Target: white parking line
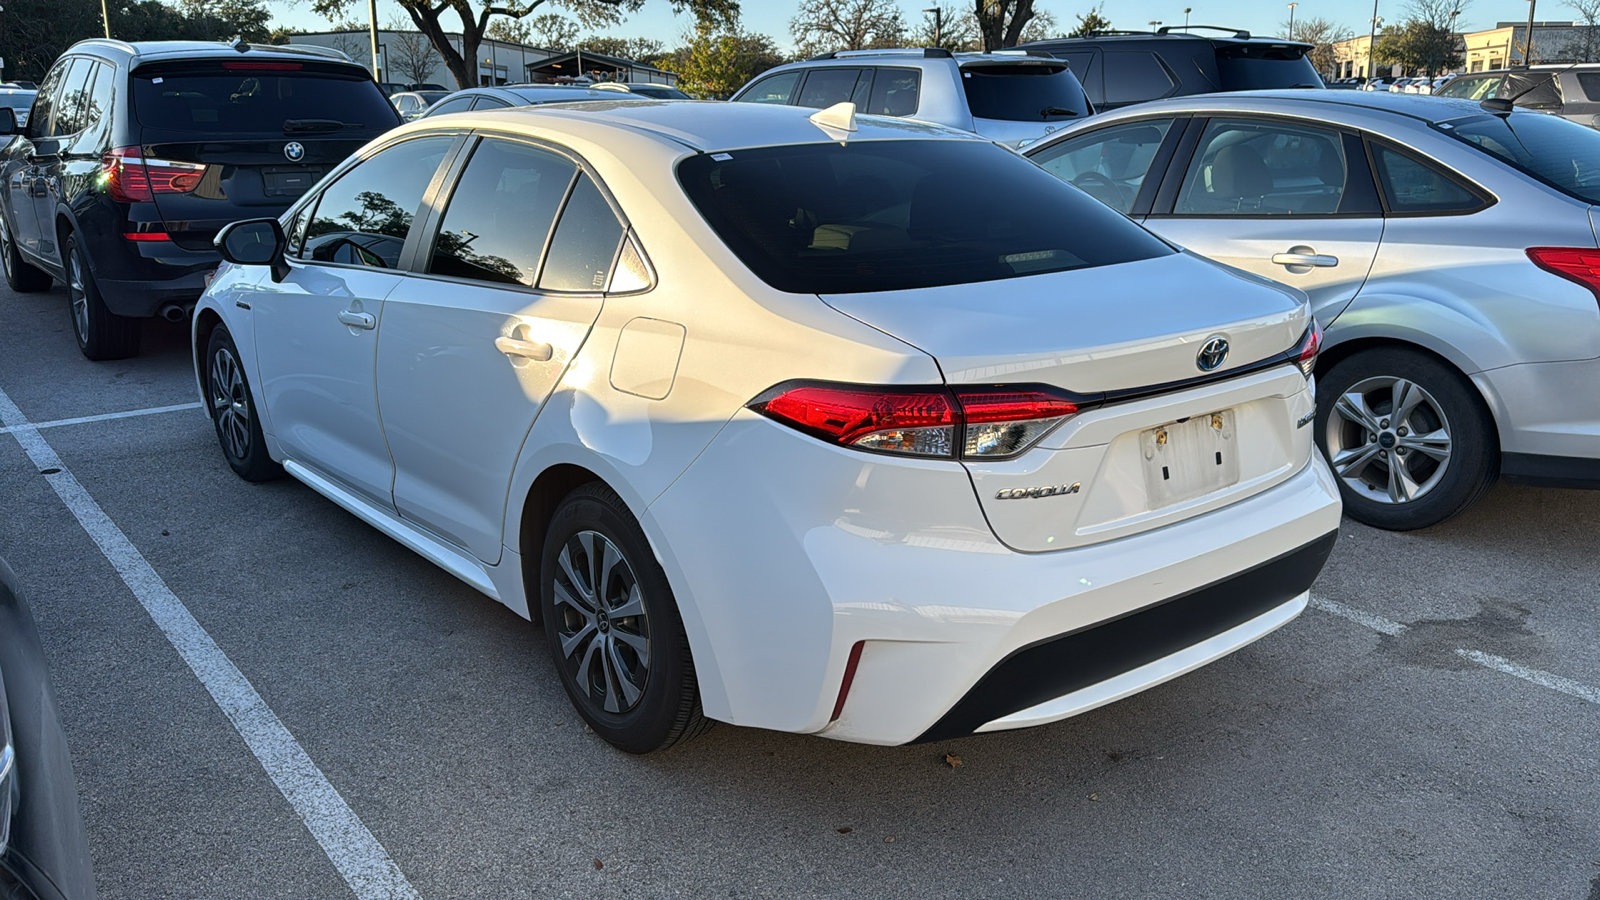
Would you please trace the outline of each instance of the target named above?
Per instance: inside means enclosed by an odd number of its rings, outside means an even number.
[[[419,900],[419,895],[390,857],[249,682],[128,539],[63,464],[58,455],[1,389],[0,424],[14,436],[57,494],[214,699],[357,897],[361,900]]]
[[[0,427],[0,434],[10,433],[18,428],[30,428],[37,430],[73,425],[158,414],[177,411],[199,409],[204,405],[198,402],[134,410],[49,421],[38,423],[27,423],[23,425]]]
[[[1600,705],[1600,690],[1570,679],[1519,665],[1496,655],[1468,649],[1456,649],[1457,654],[1483,666],[1530,682],[1552,690],[1572,696]]]
[[[1352,621],[1389,636],[1396,636],[1406,631],[1408,626],[1325,598],[1313,596],[1310,601],[1311,606],[1320,610]]]

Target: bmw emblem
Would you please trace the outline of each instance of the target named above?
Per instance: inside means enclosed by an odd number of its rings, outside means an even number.
[[[1226,339],[1220,336],[1215,336],[1208,339],[1201,347],[1198,352],[1196,362],[1198,369],[1204,372],[1213,371],[1222,365],[1228,355],[1229,345]]]
[[[289,142],[284,146],[283,151],[286,158],[292,162],[297,162],[303,159],[305,152],[304,146],[298,142]]]

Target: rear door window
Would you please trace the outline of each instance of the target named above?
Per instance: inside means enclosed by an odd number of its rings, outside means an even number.
[[[914,115],[919,105],[920,71],[916,69],[885,67],[879,67],[871,89],[870,99],[861,111],[868,114],[901,117]]]
[[[1088,102],[1080,82],[1065,63],[1030,62],[1026,64],[992,64],[968,65],[961,68],[962,83],[971,113],[977,119],[1030,122],[1058,121],[1088,116]]]
[[[1103,54],[1106,105],[1124,105],[1152,100],[1169,96],[1177,90],[1177,80],[1157,55],[1146,51],[1110,51]]]
[[[599,189],[587,174],[582,174],[574,188],[553,235],[538,284],[541,289],[550,291],[601,292],[607,289],[624,229]]]
[[[578,169],[571,160],[543,149],[509,139],[486,138],[479,143],[453,189],[430,257],[428,273],[500,284],[533,286],[549,233]]]
[[[492,110],[497,109],[508,108],[512,105],[497,98],[485,96],[479,96],[473,103],[472,110]]]
[[[466,111],[471,107],[474,97],[470,95],[452,98],[439,103],[429,110],[429,115],[442,115]]]
[[[1033,161],[1055,176],[1069,182],[1121,213],[1129,214],[1156,154],[1172,125],[1172,119],[1161,119],[1113,126],[1071,139],[1059,141],[1030,156]]]
[[[1600,102],[1600,72],[1583,72],[1577,74],[1577,80],[1587,100]]]
[[[818,67],[810,70],[800,90],[796,105],[813,108],[825,108],[843,102],[851,101],[856,91],[857,83],[865,72],[860,68]]]
[[[1332,130],[1286,122],[1216,119],[1209,122],[1195,151],[1174,209],[1174,214],[1196,216],[1295,216],[1322,215],[1353,211],[1343,205],[1353,162],[1345,158],[1343,136]],[[1369,211],[1363,201],[1361,212]]]
[[[800,77],[799,70],[777,74],[760,80],[738,98],[742,102],[777,104],[789,104]]]
[[[53,136],[75,135],[88,125],[88,109],[90,104],[95,63],[87,58],[78,58],[73,61],[70,69],[63,81],[49,134]]]
[[[137,70],[133,79],[133,104],[136,117],[142,126],[160,131],[197,132],[215,135],[232,133],[317,134],[388,129],[399,122],[398,114],[372,81],[353,71],[290,62],[228,60],[219,65],[152,72]]]
[[[384,149],[350,169],[324,190],[310,215],[299,257],[308,261],[397,269],[404,244],[429,182],[455,140],[453,136],[438,135],[411,139]]]

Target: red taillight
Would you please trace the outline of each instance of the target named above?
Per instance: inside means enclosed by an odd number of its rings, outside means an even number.
[[[152,201],[155,194],[192,192],[198,186],[207,168],[202,164],[144,158],[139,147],[124,147],[107,151],[102,158],[103,179],[108,194],[114,200],[125,202]]]
[[[1587,288],[1600,300],[1600,250],[1579,248],[1535,247],[1527,249],[1526,254],[1536,266]]]
[[[151,242],[170,241],[170,235],[164,232],[124,232],[123,237],[127,240],[137,242]]]
[[[222,63],[222,69],[232,71],[283,71],[298,70],[302,68],[302,64],[294,62],[246,61],[230,61]]]
[[[907,455],[952,458],[1001,458],[1021,453],[1082,407],[1080,402],[1050,388],[1034,386],[957,387],[952,389],[791,383],[769,390],[748,405],[753,411],[834,443],[861,449]]]
[[[1314,371],[1316,361],[1323,338],[1323,334],[1320,324],[1313,318],[1310,326],[1296,349],[1296,363],[1306,377],[1310,378]]]

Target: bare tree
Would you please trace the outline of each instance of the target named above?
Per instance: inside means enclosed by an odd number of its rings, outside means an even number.
[[[330,41],[332,48],[344,53],[357,63],[369,69],[371,64],[370,39],[367,28],[352,21],[334,21],[330,29],[334,32]]]
[[[1016,46],[1023,38],[1023,34],[1029,23],[1037,14],[1033,8],[1034,0],[973,0],[977,20],[984,50],[989,51]]]
[[[907,45],[911,47],[940,47],[955,52],[973,51],[980,48],[975,17],[969,13],[944,18],[936,36],[933,16],[925,16],[921,23],[907,34]]]
[[[869,49],[898,46],[905,43],[905,29],[899,6],[892,0],[802,0],[797,14],[790,22],[791,32],[801,56],[808,56],[831,51]]]
[[[438,58],[427,38],[419,32],[404,27],[407,23],[390,24],[392,33],[387,43],[385,55],[390,71],[400,80],[409,83],[428,82],[438,63]]]
[[[1566,6],[1574,10],[1583,24],[1582,34],[1574,36],[1571,47],[1576,61],[1581,62],[1595,61],[1597,51],[1600,51],[1600,25],[1600,0],[1566,0]]]
[[[1040,9],[1034,11],[1032,18],[1027,22],[1019,36],[1019,43],[1023,43],[1065,36],[1055,16],[1047,10]]]
[[[1324,76],[1331,76],[1335,67],[1335,56],[1333,45],[1354,36],[1349,28],[1320,17],[1298,19],[1291,30],[1286,23],[1280,30],[1280,36],[1305,43],[1312,44],[1313,48],[1308,55],[1315,69]],[[1591,0],[1599,4],[1600,0]]]

